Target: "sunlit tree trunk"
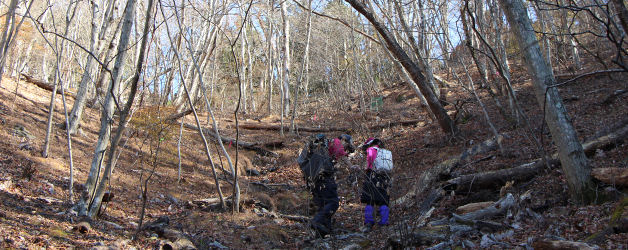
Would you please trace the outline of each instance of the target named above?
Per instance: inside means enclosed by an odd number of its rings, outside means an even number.
[[[74,104],[70,113],[70,123],[69,130],[71,134],[75,133],[80,125],[85,105],[86,105],[90,90],[93,85],[93,77],[90,72],[95,68],[97,68],[92,65],[94,60],[93,55],[87,55],[84,71],[80,82],[78,91],[76,95]],[[90,51],[94,53],[94,55],[99,55],[101,52],[105,43],[104,36],[107,32],[109,26],[113,20],[111,17],[115,3],[115,0],[107,5],[106,10],[101,20],[100,29],[97,25],[96,14],[98,10],[98,5],[94,2],[91,3],[92,7],[90,45]]]
[[[50,137],[52,133],[53,120],[56,95],[58,85],[61,78],[59,67],[61,62],[60,61],[63,54],[64,49],[64,45],[65,39],[58,42],[59,38],[55,37],[55,41],[54,44],[56,52],[56,58],[54,72],[53,89],[51,95],[47,124],[46,131],[42,153],[42,157],[47,158],[49,153]],[[69,28],[75,16],[76,10],[79,3],[75,3],[74,6],[69,6],[66,15],[65,21],[66,21],[63,33],[63,37],[67,36]]]
[[[103,178],[99,178],[101,170],[103,166],[106,151],[110,140],[111,128],[113,124],[114,105],[119,106],[116,102],[117,97],[113,97],[112,93],[118,93],[122,68],[127,51],[131,29],[133,24],[134,11],[135,7],[134,4],[135,0],[128,0],[124,13],[124,17],[122,23],[121,34],[119,39],[117,56],[113,67],[111,79],[107,85],[107,92],[101,112],[101,125],[98,140],[97,140],[88,177],[86,181],[84,192],[78,205],[79,215],[86,215],[95,216],[96,211],[91,210],[94,201],[100,203],[100,200],[93,200],[96,196],[96,188],[98,184],[104,182]]]
[[[418,86],[422,93],[426,98],[428,104],[435,116],[443,132],[450,134],[457,134],[458,131],[457,127],[448,115],[440,103],[438,99],[430,87],[426,83],[426,79],[424,74],[412,60],[407,55],[384,26],[380,23],[372,13],[368,11],[364,5],[356,0],[344,0],[347,2],[355,9],[367,18],[386,42],[388,48],[391,52],[400,62],[408,72],[412,79]]]
[[[290,56],[290,23],[288,18],[287,7],[287,1],[283,1],[281,4],[281,12],[283,24],[282,28],[283,42],[283,48],[282,46],[283,54],[283,90],[283,105],[282,107],[284,115],[287,115],[289,111],[290,101],[291,101],[289,88],[290,84],[291,63]]]
[[[545,60],[543,56],[525,6],[521,0],[499,0],[522,51],[529,72],[533,79],[534,90],[537,100],[545,112],[545,119],[552,135],[552,139],[557,147],[562,169],[567,181],[572,199],[579,202],[586,203],[594,201],[597,192],[590,176],[590,167],[587,163],[587,159],[557,89],[553,86],[556,82],[553,72]]]

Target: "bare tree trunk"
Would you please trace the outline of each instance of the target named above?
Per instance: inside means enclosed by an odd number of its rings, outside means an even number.
[[[587,159],[569,117],[556,88],[553,86],[556,82],[552,69],[548,65],[542,54],[527,12],[526,8],[521,0],[499,0],[509,22],[514,32],[524,56],[529,71],[532,76],[537,100],[546,113],[545,119],[552,135],[552,139],[557,146],[562,168],[570,190],[571,197],[578,202],[587,203],[594,201],[597,192],[590,176],[591,169],[587,164]]]
[[[107,91],[104,103],[102,108],[101,121],[101,126],[98,139],[95,146],[94,157],[93,157],[88,177],[86,181],[85,188],[82,198],[78,205],[79,215],[84,215],[95,216],[99,206],[94,211],[93,206],[95,202],[100,204],[102,197],[97,200],[96,186],[102,190],[104,195],[104,185],[98,185],[105,182],[104,178],[100,178],[100,173],[107,147],[110,140],[111,128],[113,124],[114,105],[119,106],[113,93],[118,93],[122,66],[126,55],[129,38],[133,22],[134,10],[134,0],[128,0],[125,8],[118,48],[117,56],[111,74],[111,78],[107,87]],[[104,176],[108,175],[105,170]]]
[[[50,138],[52,131],[53,119],[55,102],[58,83],[61,77],[59,69],[61,57],[63,53],[65,39],[61,41],[59,47],[57,42],[59,38],[55,37],[54,50],[57,50],[56,57],[55,65],[55,69],[53,85],[53,89],[51,94],[51,98],[47,123],[46,133],[43,146],[42,153],[42,157],[47,158],[50,142]],[[79,3],[75,3],[74,6],[69,6],[66,15],[65,22],[66,20],[63,36],[67,36],[68,31],[72,21],[74,18],[78,4]]]
[[[181,142],[182,138],[183,126],[184,120],[182,117],[181,120],[179,133],[179,137],[177,143],[177,148],[178,164],[177,179],[177,183],[180,183],[181,179],[182,169],[181,147]]]
[[[203,142],[204,147],[206,156],[210,164],[218,194],[223,208],[226,208],[226,203],[224,198],[222,192],[218,178],[213,161],[211,155],[206,137],[203,133],[199,117],[193,104],[192,99],[188,90],[184,82],[182,82],[183,89],[187,97],[188,104],[194,115],[195,121],[198,128],[198,132]],[[177,22],[180,28],[182,21],[175,5],[175,13],[177,18]],[[180,65],[181,64],[180,57],[178,49],[174,48],[175,57]],[[168,25],[166,21],[166,29],[168,37],[171,43],[173,43],[172,37],[170,33]],[[166,18],[163,7],[160,0],[160,8],[162,16]],[[193,63],[195,64],[191,66],[196,68],[199,73],[201,71],[196,64],[196,62],[193,58]],[[184,79],[180,69],[179,71],[179,76]],[[191,50],[191,46],[192,45],[188,44],[188,49]]]
[[[15,12],[17,7],[18,1],[16,0],[11,0],[8,7],[8,12],[4,15],[6,15],[2,32],[2,37],[0,41],[0,62],[1,60],[0,69],[0,86],[1,84],[2,76],[4,65],[4,61],[8,52],[8,44],[10,43],[11,37],[10,33],[11,33],[15,25]],[[11,27],[11,32],[9,31],[9,27]]]
[[[408,72],[421,91],[421,93],[425,96],[430,108],[436,117],[439,124],[443,132],[450,134],[457,134],[458,129],[446,112],[440,103],[438,99],[430,87],[426,85],[426,80],[425,76],[417,66],[408,56],[393,38],[385,27],[381,24],[379,22],[373,14],[368,11],[364,5],[356,0],[344,0],[347,2],[355,9],[367,18],[386,42],[388,48],[391,52],[400,62]]]
[[[283,69],[284,67],[283,76],[284,80],[283,81],[283,104],[282,108],[283,110],[283,114],[286,115],[289,113],[289,108],[291,99],[289,90],[290,84],[290,69],[291,65],[290,54],[290,24],[288,19],[287,6],[287,1],[283,1],[281,4],[281,12],[283,24],[282,28],[283,30]]]
[[[247,79],[246,69],[247,69],[246,65],[244,62],[246,59],[246,53],[248,44],[246,42],[246,34],[247,36],[246,27],[246,21],[245,23],[243,19],[242,22],[242,35],[240,55],[242,62],[240,65],[240,70],[239,76],[241,81],[246,83]],[[247,113],[248,108],[247,104],[246,85],[242,86],[237,86],[240,88],[238,89],[243,88],[243,92],[241,97],[243,102],[243,106],[242,109],[243,113]],[[240,9],[241,15],[243,15],[241,7]]]
[[[274,18],[274,0],[268,0],[269,17],[267,21],[268,25],[268,30],[266,33],[268,55],[267,58],[267,71],[266,75],[267,79],[267,104],[268,102],[267,109],[268,115],[272,115],[272,97],[274,74],[274,68],[273,66],[275,61],[273,52],[274,48],[273,43],[274,37],[274,27],[272,19]]]
[[[615,11],[616,11],[620,21],[620,23],[625,33],[628,33],[628,10],[625,5],[623,0],[612,0],[610,1],[615,9]]]
[[[92,85],[92,79],[91,72],[92,68],[92,63],[94,59],[92,55],[87,55],[85,67],[79,86],[79,89],[76,95],[75,101],[70,114],[70,124],[69,128],[70,134],[74,134],[80,125],[82,118],[84,108],[87,102],[89,90]],[[95,47],[97,50],[93,55],[97,55],[101,53],[104,36],[106,33],[109,26],[113,19],[108,16],[112,15],[115,0],[109,5],[101,21],[101,26],[98,30],[96,22],[96,14],[98,7],[95,2],[92,2],[91,34],[90,39],[90,51],[94,52]],[[96,43],[96,39],[98,39],[98,46]]]
[[[148,42],[149,29],[151,28],[152,14],[151,14],[154,7],[154,0],[149,0],[146,12],[142,35],[141,36],[141,43],[137,50],[136,63],[133,70],[133,74],[128,82],[130,90],[127,100],[123,108],[120,112],[120,117],[116,133],[111,143],[108,156],[108,160],[104,169],[102,178],[95,192],[93,200],[88,212],[89,217],[94,218],[97,214],[101,205],[102,199],[112,174],[112,171],[115,166],[119,153],[116,157],[117,148],[129,121],[130,110],[133,104],[135,96],[137,92],[139,79],[143,68],[146,49]],[[130,0],[127,2],[128,16],[125,16],[125,25],[129,25],[133,24],[133,18],[135,10],[135,0]],[[124,44],[125,49],[129,42],[122,40],[124,36],[124,26],[120,44]],[[130,40],[127,35],[125,40]]]
[[[293,106],[291,121],[290,128],[290,133],[295,133],[295,124],[294,122],[296,115],[298,103],[299,90],[304,74],[307,75],[307,67],[309,59],[309,52],[311,33],[311,15],[312,17],[311,8],[311,0],[308,0],[308,10],[309,8],[307,19],[307,30],[305,47],[303,60],[302,67],[299,77],[296,84],[295,91],[295,100]]]

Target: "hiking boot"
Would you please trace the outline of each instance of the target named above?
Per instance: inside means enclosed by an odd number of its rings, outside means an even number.
[[[312,229],[317,233],[315,234],[321,238],[323,238],[330,233],[330,230],[326,227],[320,223],[312,221],[311,225],[310,225]]]

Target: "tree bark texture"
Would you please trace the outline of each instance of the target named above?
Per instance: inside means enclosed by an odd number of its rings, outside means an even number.
[[[552,139],[557,146],[562,168],[566,177],[572,199],[580,202],[587,203],[595,199],[595,190],[590,174],[591,170],[587,163],[587,159],[569,117],[556,88],[550,87],[556,83],[553,72],[549,66],[542,53],[525,6],[521,0],[500,0],[501,5],[514,32],[524,56],[529,73],[533,76],[533,84],[537,100],[544,110],[546,122],[552,135]]]

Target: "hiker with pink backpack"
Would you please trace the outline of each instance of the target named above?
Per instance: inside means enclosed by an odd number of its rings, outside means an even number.
[[[388,188],[390,185],[390,176],[393,166],[392,155],[391,151],[384,149],[384,144],[380,139],[374,138],[370,138],[360,147],[365,152],[367,163],[365,167],[365,177],[360,198],[360,201],[366,205],[364,211],[364,226],[363,231],[367,232],[371,230],[375,223],[375,219],[374,212],[378,212],[380,219],[378,222],[379,225],[387,225],[389,217],[389,199]],[[379,211],[375,210],[378,205]]]

